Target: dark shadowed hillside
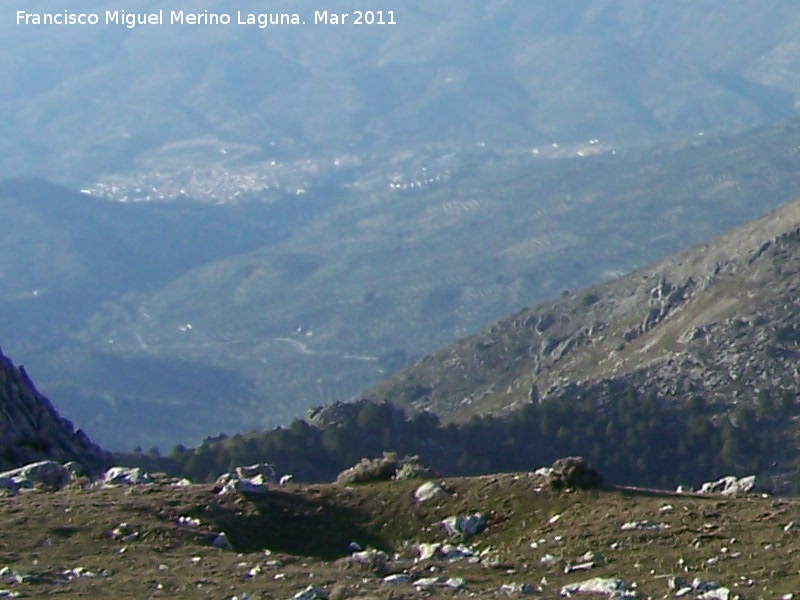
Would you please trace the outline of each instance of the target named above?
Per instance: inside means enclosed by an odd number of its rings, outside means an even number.
[[[94,472],[110,463],[111,456],[91,441],[83,431],[75,431],[71,423],[59,415],[48,399],[39,393],[23,369],[15,366],[10,359],[0,353],[0,438],[0,469],[9,469],[28,463],[49,459],[61,462],[78,461],[87,472]]]

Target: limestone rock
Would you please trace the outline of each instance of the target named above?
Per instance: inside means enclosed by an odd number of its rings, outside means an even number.
[[[727,476],[715,481],[704,482],[698,492],[701,494],[719,494],[727,496],[733,496],[754,493],[769,492],[771,487],[767,481],[754,475],[738,478],[734,476]]]
[[[321,589],[314,585],[309,585],[308,587],[294,595],[291,600],[327,600],[327,596]]]
[[[569,488],[592,489],[601,487],[603,483],[603,477],[595,470],[581,457],[568,457],[557,459],[549,469],[536,471],[542,473],[550,486],[559,489]]]
[[[420,464],[418,456],[407,456],[401,459],[393,452],[384,452],[382,456],[374,459],[362,458],[359,463],[339,473],[336,479],[337,484],[349,485],[355,483],[396,479],[408,479],[415,478],[425,475],[430,475],[430,469]]]
[[[506,595],[510,596],[517,595],[529,595],[534,593],[534,588],[530,584],[524,583],[514,582],[510,583],[504,584],[499,588],[498,593],[502,595]]]
[[[452,516],[445,519],[441,522],[449,536],[458,536],[465,539],[478,533],[485,526],[485,518],[479,513],[466,516]]]
[[[239,479],[252,481],[253,483],[260,484],[273,483],[277,481],[277,475],[274,465],[267,463],[257,463],[246,466],[240,466],[235,468],[236,475]]]
[[[103,474],[101,482],[103,486],[134,485],[150,482],[151,479],[149,474],[138,467],[132,468],[120,466],[113,466]]]
[[[446,496],[446,493],[440,485],[432,481],[428,481],[417,488],[414,493],[415,500],[420,503]]]
[[[269,490],[268,485],[277,481],[275,466],[265,463],[258,463],[253,465],[237,467],[233,472],[224,473],[218,477],[215,483],[215,489],[219,495],[236,492],[253,495],[265,495]]]
[[[58,490],[65,486],[71,479],[70,472],[63,466],[59,463],[51,460],[46,460],[30,464],[0,473],[0,480],[11,479],[18,488],[33,488],[38,484],[52,490]]]
[[[573,594],[603,594],[614,600],[626,598],[631,598],[636,597],[635,591],[629,589],[621,579],[596,577],[588,580],[563,586],[560,591],[560,596],[569,596]]]

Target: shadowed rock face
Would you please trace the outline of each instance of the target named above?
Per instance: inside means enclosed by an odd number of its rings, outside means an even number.
[[[18,367],[0,351],[0,447],[0,469],[12,468],[45,459],[51,459],[61,462],[74,461],[79,462],[89,474],[97,471],[110,463],[111,455],[91,441],[82,430],[75,431],[71,422],[61,417],[47,398],[38,392],[22,366]]]

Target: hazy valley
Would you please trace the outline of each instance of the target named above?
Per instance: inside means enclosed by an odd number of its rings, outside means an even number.
[[[285,0],[277,4],[204,0],[83,2],[79,8],[46,0],[0,17],[0,132],[0,528],[0,597],[159,597],[314,600],[603,596],[719,600],[797,597],[800,439],[798,292],[800,288],[800,12],[792,2],[678,2],[646,5],[638,1],[396,0],[390,8],[395,25],[302,24],[319,9],[336,15],[365,8],[352,0]],[[30,25],[19,14],[74,11],[100,15],[183,11],[200,24],[155,25],[114,18],[96,25]],[[296,25],[201,24],[207,14],[296,11]]]

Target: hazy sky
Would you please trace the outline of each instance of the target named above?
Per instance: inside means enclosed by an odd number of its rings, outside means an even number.
[[[283,25],[271,25],[263,2],[204,0],[82,2],[78,14],[67,3],[49,0],[21,12],[6,11],[0,19],[0,30],[6,43],[0,55],[3,154],[0,176],[30,171],[79,185],[103,173],[134,169],[138,160],[172,142],[208,138],[254,144],[296,158],[340,151],[395,153],[438,143],[458,148],[478,141],[503,146],[594,138],[640,143],[705,129],[736,128],[793,117],[800,88],[800,49],[796,34],[800,27],[800,13],[792,2],[757,3],[753,0],[655,3],[596,0],[569,3],[466,0],[397,0],[382,4],[383,13],[358,14],[356,1],[295,0],[268,5],[268,9],[286,11]],[[88,24],[32,25],[47,12]],[[129,27],[131,15],[151,23]],[[191,15],[216,24],[188,24]]]

